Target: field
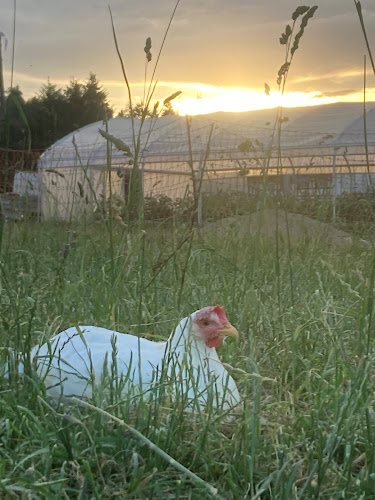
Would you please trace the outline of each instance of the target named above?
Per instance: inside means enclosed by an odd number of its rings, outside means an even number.
[[[0,380],[0,498],[45,499],[183,498],[199,499],[212,498],[215,487],[219,499],[346,499],[375,498],[374,327],[375,251],[358,243],[340,246],[305,238],[291,241],[278,234],[268,238],[255,233],[237,237],[229,228],[200,236],[179,225],[151,223],[141,230],[103,222],[82,226],[33,223],[4,224],[0,265],[1,306],[0,311],[1,363],[11,360],[11,378]],[[16,363],[26,357],[31,347],[70,325],[94,324],[155,339],[166,338],[181,318],[205,305],[221,304],[240,333],[240,342],[228,341],[219,350],[220,357],[231,366],[243,400],[232,421],[218,416],[184,413],[178,405],[165,406],[156,400],[132,405],[121,401],[122,395],[114,392],[109,401],[96,393],[89,408],[51,401],[31,367],[28,376],[18,376]],[[150,447],[129,428],[99,412],[100,408],[137,430],[157,447]],[[163,450],[179,464],[169,463],[158,452]],[[180,463],[192,473],[189,477],[177,467]]]

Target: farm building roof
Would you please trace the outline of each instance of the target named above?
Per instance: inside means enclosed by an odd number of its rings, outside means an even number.
[[[329,105],[300,108],[285,108],[282,115],[287,119],[283,124],[281,146],[285,148],[349,145],[364,144],[363,103],[339,103]],[[276,116],[276,109],[237,113],[227,113],[221,112],[208,115],[193,116],[191,120],[191,148],[194,155],[203,155],[206,151],[212,124],[213,126],[210,147],[211,152],[238,151],[238,147],[248,140],[262,148],[269,148]],[[53,144],[42,156],[39,162],[39,168],[55,168],[79,165],[104,165],[107,160],[107,142],[98,130],[105,130],[105,123],[95,122],[72,133]],[[144,123],[140,137],[143,158],[170,155],[190,157],[186,118],[169,114],[155,120],[147,119]],[[133,138],[131,118],[114,118],[108,121],[108,132],[132,148]],[[375,143],[375,103],[368,103],[367,108],[367,138],[369,143]],[[123,152],[112,146],[111,157],[112,165],[128,163],[128,159]],[[140,120],[134,119],[135,134],[139,132]]]

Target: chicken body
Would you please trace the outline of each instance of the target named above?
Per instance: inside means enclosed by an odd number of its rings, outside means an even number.
[[[196,403],[202,406],[210,405],[226,410],[239,404],[240,398],[235,382],[221,363],[214,347],[220,344],[224,336],[237,336],[237,332],[227,319],[221,306],[211,306],[202,309],[183,319],[166,342],[156,342],[130,335],[92,326],[72,327],[60,333],[49,342],[40,347],[36,346],[32,351],[31,356],[36,364],[39,376],[44,379],[48,394],[55,397],[72,395],[90,397],[94,386],[101,386],[104,390],[110,377],[115,377],[122,392],[132,395],[141,393],[145,395],[159,382],[170,384],[174,396],[178,393],[188,408]]]

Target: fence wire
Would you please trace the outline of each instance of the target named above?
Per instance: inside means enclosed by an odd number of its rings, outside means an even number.
[[[151,205],[161,218],[164,210],[169,216],[174,207],[188,206],[199,203],[201,208],[200,223],[205,218],[213,218],[225,215],[225,207],[232,206],[226,212],[243,213],[248,208],[253,208],[256,200],[263,194],[270,198],[280,196],[300,201],[325,198],[331,203],[339,196],[349,193],[363,193],[372,194],[375,183],[375,145],[369,144],[367,156],[363,145],[348,144],[339,145],[298,146],[266,149],[263,145],[257,147],[251,146],[250,150],[230,149],[212,150],[206,159],[203,153],[174,152],[170,144],[168,154],[145,155],[141,164],[143,193],[147,217],[152,217]],[[13,195],[35,194],[35,181],[37,185],[38,210],[33,204],[33,212],[38,211],[41,218],[50,219],[68,220],[91,216],[106,202],[110,193],[126,203],[132,167],[126,157],[113,157],[109,175],[107,163],[93,164],[76,157],[69,166],[66,159],[56,168],[40,168],[36,171],[37,162],[40,152],[3,152],[1,158],[0,179],[7,179],[1,183],[3,204],[8,206]],[[19,172],[24,170],[33,171],[34,193],[30,188],[32,177],[23,179],[18,176],[18,186],[14,194],[15,179]],[[156,204],[163,203],[167,208]],[[213,214],[215,209],[219,215]]]

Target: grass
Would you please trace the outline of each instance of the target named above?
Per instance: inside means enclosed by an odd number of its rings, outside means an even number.
[[[30,369],[27,376],[3,379],[0,392],[0,498],[174,498],[213,498],[207,484],[217,489],[220,499],[375,498],[375,432],[373,356],[373,323],[374,253],[360,246],[334,248],[306,240],[285,245],[281,240],[276,253],[275,241],[251,236],[239,240],[232,233],[190,238],[183,228],[164,224],[146,227],[146,233],[127,230],[118,224],[113,227],[113,248],[105,223],[72,227],[43,222],[5,225],[0,268],[1,303],[0,314],[0,344],[25,358],[30,347],[70,325],[93,324],[154,338],[166,338],[179,319],[202,306],[219,303],[224,306],[231,322],[238,328],[241,338],[239,344],[229,342],[219,350],[221,358],[231,366],[244,401],[234,421],[228,422],[217,417],[184,414],[178,404],[167,407],[156,400],[132,405],[115,391],[107,398],[95,393],[91,404],[121,420],[125,426],[94,409],[65,402],[55,407],[45,394],[43,384]],[[125,427],[130,426],[204,482],[189,478]],[[8,350],[0,352],[4,362]]]
[[[373,323],[375,272],[375,253],[355,243],[352,247],[334,247],[308,240],[285,243],[277,233],[275,240],[252,235],[241,239],[228,232],[200,238],[171,223],[147,226],[144,232],[114,224],[111,217],[107,223],[63,226],[45,222],[5,225],[0,256],[0,363],[9,363],[11,378],[0,378],[0,498],[50,499],[171,498],[209,499],[215,495],[227,499],[345,499],[375,498],[375,441]],[[231,366],[243,400],[235,419],[229,422],[219,416],[184,413],[178,403],[170,404],[162,397],[131,402],[117,388],[114,371],[110,375],[108,395],[95,390],[90,403],[75,401],[52,402],[46,395],[43,382],[37,378],[29,359],[30,348],[70,325],[94,324],[159,340],[166,338],[180,319],[203,305],[221,303],[241,336],[239,344],[227,342],[220,350],[221,359]],[[299,7],[293,16],[293,29],[289,25],[282,37],[287,52],[279,72],[279,85],[284,89],[292,57],[307,24],[317,8]],[[291,47],[297,11],[305,16]],[[25,376],[17,375],[18,361],[25,363]],[[132,110],[130,89],[124,72]],[[135,145],[135,159],[140,151]]]

